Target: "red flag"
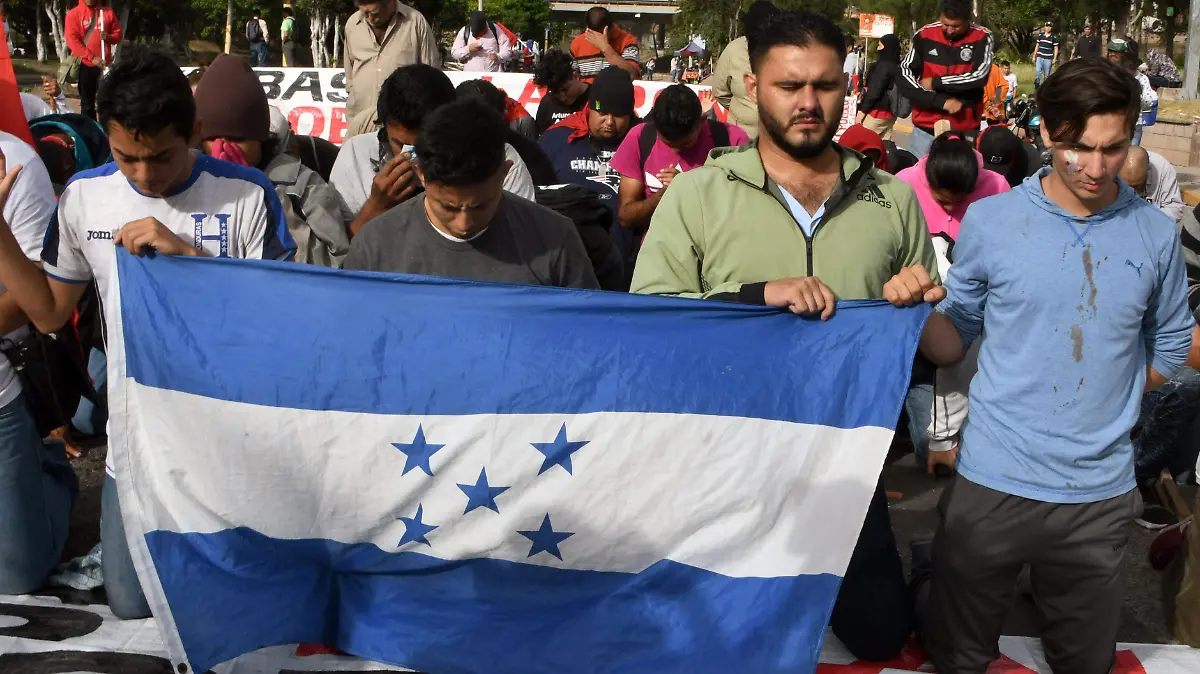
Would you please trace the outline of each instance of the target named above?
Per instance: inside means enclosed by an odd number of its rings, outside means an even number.
[[[7,132],[23,140],[31,146],[35,144],[24,114],[24,111],[10,54],[7,48],[1,48],[0,53],[0,130]],[[0,46],[8,43],[2,24],[0,24]]]

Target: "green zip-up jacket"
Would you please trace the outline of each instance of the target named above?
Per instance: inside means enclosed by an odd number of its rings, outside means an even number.
[[[826,203],[824,216],[809,239],[789,212],[778,185],[767,176],[755,142],[740,147],[714,149],[705,165],[676,177],[656,209],[638,257],[631,290],[635,293],[715,298],[763,305],[763,289],[767,281],[815,275],[840,299],[881,299],[884,284],[903,268],[920,262],[937,282],[937,264],[930,234],[911,186],[877,169],[862,155],[835,145],[842,156],[842,174]]]

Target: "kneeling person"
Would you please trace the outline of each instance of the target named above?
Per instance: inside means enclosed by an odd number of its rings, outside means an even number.
[[[263,172],[211,158],[190,149],[197,142],[196,107],[189,81],[167,53],[129,44],[102,80],[97,94],[98,117],[110,143],[115,162],[77,174],[62,194],[42,245],[42,270],[27,259],[9,221],[0,226],[0,282],[36,327],[46,334],[59,329],[71,318],[90,281],[95,281],[105,307],[111,306],[109,279],[116,273],[116,245],[140,255],[149,249],[165,255],[289,259],[295,251],[278,196]],[[109,450],[101,507],[102,567],[111,612],[123,619],[150,617],[150,610],[139,583],[123,527],[114,471],[115,446]],[[20,169],[0,166],[0,202]]]
[[[416,172],[425,188],[424,194],[401,204],[368,223],[353,241],[343,269],[409,273],[519,284],[594,289],[599,287],[581,239],[570,220],[545,208],[503,190],[503,182],[513,163],[505,155],[505,123],[495,112],[476,100],[463,100],[445,106],[427,120],[416,140]]]

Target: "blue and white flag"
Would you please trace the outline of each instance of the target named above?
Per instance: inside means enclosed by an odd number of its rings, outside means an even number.
[[[119,305],[110,307],[112,439],[124,518],[136,564],[177,672],[201,672],[241,654],[272,645],[306,642],[332,646],[368,659],[437,674],[558,674],[564,672],[794,673],[814,671],[831,609],[889,446],[927,309],[900,310],[874,303],[843,304],[829,323],[741,304],[332,271],[296,265],[188,258],[140,258],[119,254]]]

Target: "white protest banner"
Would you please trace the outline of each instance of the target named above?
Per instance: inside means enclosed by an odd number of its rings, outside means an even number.
[[[284,113],[295,133],[319,137],[339,145],[343,142],[347,133],[348,121],[345,116],[346,91],[344,70],[336,68],[255,68],[270,104]],[[535,115],[546,90],[535,85],[530,74],[506,73],[469,73],[458,71],[446,71],[447,75],[456,86],[466,80],[480,77],[490,81],[510,97],[523,105],[530,115]],[[634,82],[635,110],[639,117],[644,117],[649,113],[658,94],[673,83],[640,80]],[[854,99],[847,97],[838,135],[853,122],[856,108]],[[726,121],[728,113],[719,103],[715,108],[718,119]],[[698,92],[708,91],[711,87],[688,85]],[[194,69],[184,68],[185,74]]]

